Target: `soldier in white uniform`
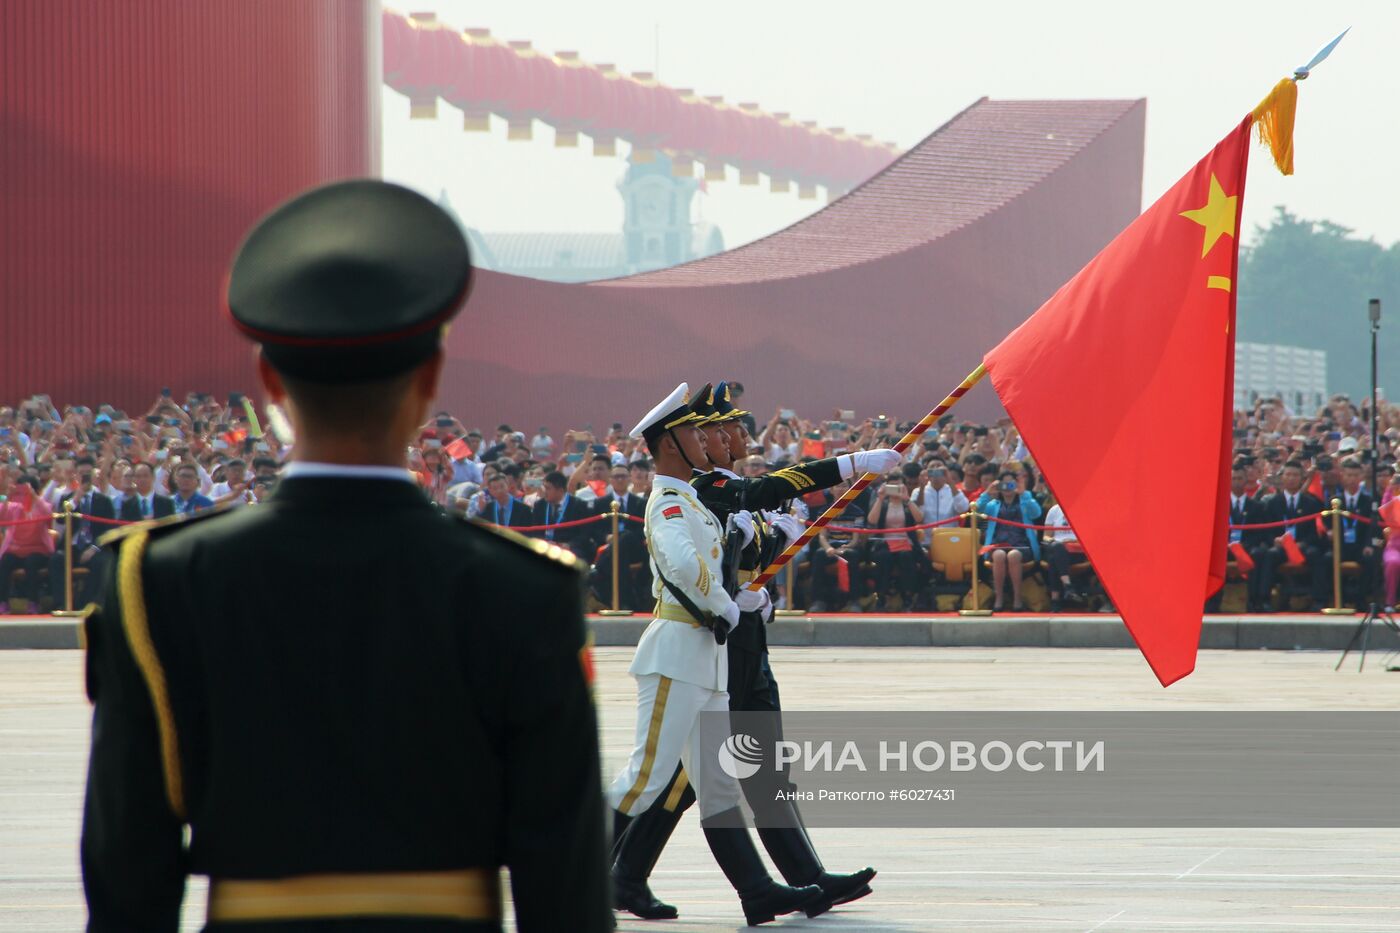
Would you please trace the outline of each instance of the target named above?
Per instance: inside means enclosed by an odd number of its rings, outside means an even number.
[[[722,588],[722,530],[716,518],[697,500],[688,481],[694,469],[709,469],[703,441],[683,382],[633,428],[632,437],[644,437],[655,461],[656,476],[646,509],[645,534],[651,555],[656,602],[655,617],[641,636],[630,671],[638,682],[638,712],[633,753],[608,790],[608,800],[614,810],[614,836],[619,839],[635,815],[643,813],[669,784],[678,762],[683,762],[698,799],[704,833],[718,864],[738,892],[748,924],[766,923],[781,914],[799,911],[823,896],[815,885],[796,888],[778,884],[769,876],[739,813],[739,782],[719,768],[718,749],[701,747],[699,713],[728,711],[728,662],[723,640],[738,622],[740,611],[770,612],[766,590],[740,593],[737,603]]]

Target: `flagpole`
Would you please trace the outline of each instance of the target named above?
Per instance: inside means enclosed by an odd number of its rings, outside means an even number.
[[[865,473],[820,516],[808,525],[800,537],[788,545],[746,588],[754,590],[761,588],[827,525],[841,514],[850,503],[872,482],[879,478],[880,474]],[[902,454],[913,444],[986,375],[984,364],[979,364],[969,375],[892,448]]]

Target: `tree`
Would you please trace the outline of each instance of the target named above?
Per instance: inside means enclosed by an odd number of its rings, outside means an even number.
[[[1366,310],[1368,298],[1381,298],[1385,313],[1380,338],[1379,385],[1391,385],[1390,401],[1400,400],[1400,317],[1400,242],[1387,249],[1373,240],[1353,237],[1354,231],[1331,222],[1302,219],[1278,205],[1272,225],[1257,227],[1253,244],[1241,250],[1238,322],[1240,340],[1320,349],[1327,352],[1329,391],[1348,392],[1356,401],[1369,395],[1369,336]]]

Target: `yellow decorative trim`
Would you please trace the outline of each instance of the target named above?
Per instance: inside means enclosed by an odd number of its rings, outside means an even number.
[[[672,680],[664,675],[660,677],[651,717],[642,765],[636,780],[619,805],[619,809],[623,814],[627,814],[648,783],[655,758],[665,708]]]
[[[703,419],[692,411],[686,411],[684,414],[673,420],[664,424],[662,429],[668,429],[694,421],[702,421]]]
[[[149,529],[144,529],[130,537],[119,552],[118,589],[124,631],[133,656],[151,695],[158,727],[162,766],[168,799],[173,813],[182,821],[186,819],[176,728],[170,703],[165,674],[151,638],[141,575],[141,565],[149,539]]]
[[[212,880],[208,904],[209,922],[287,921],[358,916],[447,918],[465,921],[499,920],[501,913],[500,883],[498,873],[481,868],[449,871],[299,876],[274,880]]]
[[[87,627],[90,618],[98,609],[98,605],[94,602],[90,602],[81,610],[81,614],[78,619],[77,632],[78,646],[80,650],[86,651],[88,646]]]
[[[688,785],[688,776],[682,767],[670,793],[663,804],[663,808],[669,812],[675,812],[679,804],[680,799],[685,790]]]
[[[695,627],[703,627],[702,623],[694,618],[690,613],[680,606],[662,602],[658,600],[653,610],[653,618],[687,623]]]
[[[696,584],[702,595],[708,595],[711,583],[711,577],[706,563],[702,558],[698,558],[699,575]]]
[[[816,485],[815,480],[795,468],[787,468],[770,474],[775,478],[782,479],[798,490],[804,490]]]
[[[588,565],[568,550],[542,539],[530,538],[509,529],[489,524],[477,519],[471,519],[468,523],[480,529],[491,533],[538,555],[576,570],[586,570]]]

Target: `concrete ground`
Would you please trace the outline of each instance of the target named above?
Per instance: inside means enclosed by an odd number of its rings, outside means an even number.
[[[902,931],[1240,931],[1251,932],[1400,931],[1400,835],[1380,830],[817,830],[812,832],[828,865],[838,871],[871,863],[881,870],[872,896],[821,918],[779,921],[789,929],[873,932]],[[1400,709],[1400,674],[1385,673],[1374,657],[1363,674],[1332,671],[1333,652],[1203,651],[1195,674],[1164,691],[1135,651],[1107,649],[975,648],[778,648],[773,663],[790,709],[1090,709]],[[0,931],[80,930],[84,918],[76,852],[88,726],[79,651],[0,651]],[[694,817],[687,817],[657,867],[653,887],[681,909],[682,919],[660,924],[621,918],[622,931],[731,931],[743,926],[736,900],[711,860]],[[620,767],[633,731],[634,688],[626,672],[630,648],[601,648],[597,653],[597,697],[602,717],[605,779]],[[188,900],[186,929],[198,929],[203,903],[202,883],[195,883]]]

